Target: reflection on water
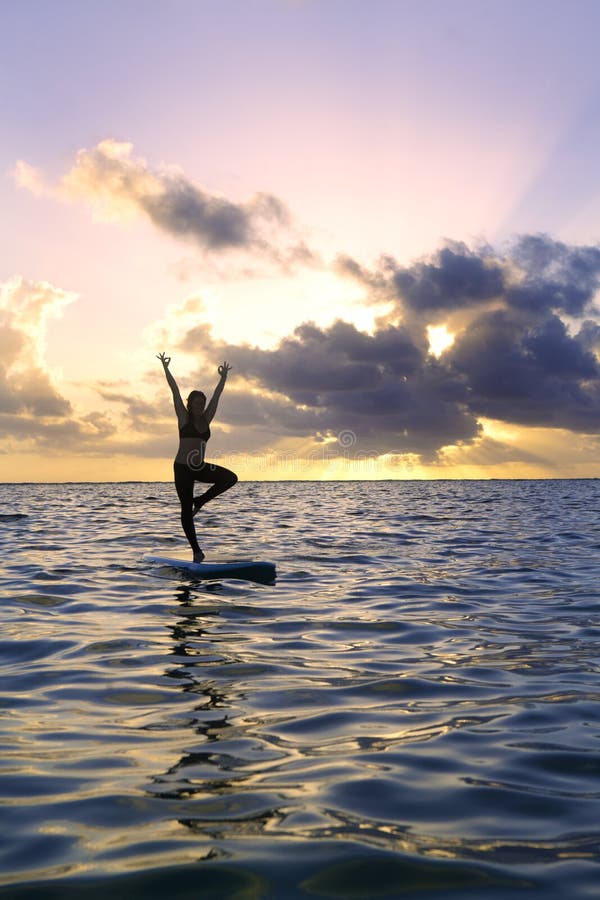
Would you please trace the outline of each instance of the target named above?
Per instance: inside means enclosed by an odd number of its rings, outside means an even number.
[[[598,483],[593,482],[381,483],[369,485],[369,501],[361,484],[240,485],[236,495],[204,521],[206,544],[218,556],[245,554],[278,562],[278,583],[268,586],[229,581],[195,583],[180,573],[151,570],[139,562],[145,553],[178,551],[176,500],[169,485],[78,485],[77,502],[66,486],[49,486],[42,510],[36,500],[39,486],[4,486],[3,548],[2,727],[0,790],[4,799],[1,896],[29,897],[34,881],[40,897],[92,896],[107,889],[124,896],[188,896],[191,885],[202,884],[202,897],[590,897],[597,883],[600,716],[598,666]]]

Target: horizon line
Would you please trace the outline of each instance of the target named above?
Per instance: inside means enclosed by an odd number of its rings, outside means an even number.
[[[492,476],[475,478],[463,477],[427,478],[383,478],[361,479],[356,478],[336,479],[239,479],[240,484],[249,483],[271,484],[282,483],[371,483],[393,482],[397,483],[414,482],[460,482],[467,481],[471,482],[526,481],[587,481],[600,480],[600,476],[549,476],[527,477],[501,477]],[[0,481],[0,485],[25,485],[110,484],[168,484],[173,485],[173,479],[159,480],[129,480],[49,481]]]

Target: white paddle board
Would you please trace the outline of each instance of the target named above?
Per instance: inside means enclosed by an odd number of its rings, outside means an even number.
[[[230,578],[254,581],[267,584],[274,582],[276,575],[276,568],[273,563],[258,561],[240,561],[206,562],[196,563],[192,561],[155,555],[149,555],[143,558],[149,562],[172,567],[186,572],[198,578],[206,579]]]

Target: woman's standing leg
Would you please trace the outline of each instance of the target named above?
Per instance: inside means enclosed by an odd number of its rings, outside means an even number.
[[[181,523],[184,531],[194,555],[194,561],[200,561],[204,558],[204,554],[198,543],[193,519],[194,511],[193,499],[194,481],[198,476],[184,464],[176,463],[174,465],[175,484],[181,507]]]

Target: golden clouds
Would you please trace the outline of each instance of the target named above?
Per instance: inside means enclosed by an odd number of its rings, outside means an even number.
[[[71,405],[59,392],[52,374],[46,367],[44,358],[45,352],[46,326],[49,318],[61,316],[66,306],[76,299],[75,294],[55,287],[47,282],[32,282],[18,276],[0,286],[0,412],[9,413],[29,412],[38,415],[62,415],[69,411]]]
[[[21,277],[15,277],[0,286],[0,452],[8,455],[18,447],[20,470],[6,476],[13,480],[28,479],[27,452],[35,453],[36,466],[41,458],[54,455],[64,459],[66,453],[98,448],[115,430],[110,418],[100,411],[89,410],[78,416],[60,381],[60,372],[52,371],[46,361],[46,335],[48,321],[52,318],[60,318],[66,307],[77,299],[77,295],[46,282],[33,282]]]
[[[312,257],[310,249],[294,238],[292,243],[285,247],[284,235],[290,235],[291,218],[283,202],[271,194],[259,192],[244,203],[235,202],[215,193],[210,193],[184,175],[178,167],[162,165],[153,170],[143,158],[134,156],[132,143],[105,139],[92,148],[78,151],[74,165],[62,178],[57,186],[47,186],[39,171],[23,161],[17,162],[13,175],[18,185],[36,194],[46,194],[64,200],[81,200],[89,203],[95,216],[104,220],[118,220],[141,214],[149,218],[156,227],[173,237],[192,241],[204,251],[246,250],[274,260],[280,265],[290,265],[299,259],[305,265]]]
[[[94,219],[101,221],[117,221],[131,218],[139,214],[138,204],[143,196],[160,193],[160,179],[148,172],[146,160],[132,156],[133,145],[129,143],[108,139],[100,142],[91,150],[83,149],[78,151],[74,166],[54,185],[47,182],[41,170],[22,160],[17,161],[13,171],[13,176],[17,186],[37,196],[45,196],[64,201],[85,201],[90,205]]]
[[[139,204],[144,197],[160,193],[160,179],[150,173],[145,159],[132,156],[133,144],[108,139],[101,141],[93,150],[81,149],[77,154],[75,165],[61,180],[60,189],[63,196],[68,199],[89,201],[95,217],[104,221],[115,221],[131,218],[139,213]]]

